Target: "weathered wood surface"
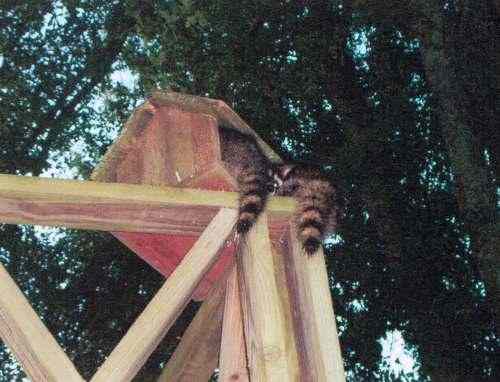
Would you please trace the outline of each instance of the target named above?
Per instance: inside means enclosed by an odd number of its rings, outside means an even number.
[[[263,213],[247,235],[242,238],[237,258],[242,306],[244,322],[244,328],[250,380],[267,382],[298,381],[298,364],[293,362],[294,358],[288,353],[295,350],[288,345],[292,342],[288,337],[290,333],[286,332],[287,325],[286,320],[290,319],[281,301],[279,289],[286,287],[279,283],[275,275],[276,269],[273,258],[267,222],[267,214]]]
[[[93,382],[115,382],[130,381],[141,368],[188,302],[197,285],[205,273],[216,260],[218,253],[224,245],[236,222],[237,212],[231,209],[221,209],[214,219],[206,229],[175,271],[168,279],[143,312],[137,319],[92,379]]]
[[[296,341],[299,358],[301,376],[300,381],[318,381],[345,382],[345,376],[332,301],[325,264],[323,251],[321,247],[314,255],[308,256],[304,251],[302,245],[298,242],[296,233],[291,226],[288,236],[288,240],[284,246],[287,258],[285,265],[291,303],[295,312],[294,319],[294,325],[296,333]]]
[[[48,330],[39,318],[4,267],[0,263],[0,336],[22,365],[25,372],[32,381],[43,382],[80,382],[84,381],[74,366]]]
[[[181,93],[157,91],[149,98],[148,103],[156,107],[167,106],[171,106],[180,108],[186,111],[205,114],[209,115],[215,118],[219,124],[232,128],[252,137],[260,147],[263,152],[272,163],[282,163],[281,159],[255,132],[248,124],[223,101],[203,97],[199,97]]]
[[[280,246],[273,244],[272,248],[274,272],[279,296],[282,308],[284,319],[284,330],[286,334],[285,341],[286,339],[285,346],[287,350],[287,364],[296,366],[297,374],[294,375],[295,380],[302,382],[302,381],[299,377],[298,366],[299,368],[299,362],[298,349],[296,345],[296,338],[297,334],[295,330],[294,321],[294,316],[297,311],[291,303],[285,268],[288,261],[288,253],[284,251]]]
[[[180,234],[200,234],[221,207],[237,208],[237,194],[233,192],[221,192],[205,190],[125,184],[95,182],[91,181],[63,180],[7,175],[0,175],[0,222],[16,224],[31,224],[110,231],[123,231]],[[268,204],[268,210],[277,229],[283,229],[283,224],[293,211],[295,204],[291,198],[273,197]]]
[[[92,175],[92,179],[97,181],[164,186],[188,187],[219,191],[234,191],[236,187],[234,181],[222,164],[217,119],[205,113],[186,111],[175,104],[159,106],[146,102],[136,110],[126,124],[117,140],[111,145]],[[161,233],[151,233],[147,234],[132,232],[112,231],[113,235],[167,278],[174,270],[199,236],[200,229],[189,227],[190,222],[204,226],[213,216],[213,211],[188,208],[183,211],[172,211],[173,218],[183,220],[189,223],[178,227],[178,231],[171,234]],[[234,246],[226,250],[200,283],[192,297],[196,300],[203,300],[207,295],[214,282],[218,279],[228,265],[234,252]]]
[[[217,120],[210,115],[185,111],[175,105],[156,107],[147,102],[134,112],[132,116],[125,125],[119,137],[110,147],[93,173],[91,178],[98,181],[171,186],[179,186],[184,182],[197,177],[209,171],[221,162]],[[232,190],[225,187],[224,176],[219,181],[219,189]]]
[[[16,224],[34,224],[63,227],[111,231],[130,248],[166,277],[170,275],[207,225],[221,207],[237,208],[238,195],[233,192],[220,192],[207,190],[100,182],[52,179],[6,175],[0,175],[0,222]],[[291,198],[273,198],[268,203],[272,233],[279,237],[287,225],[287,220],[293,210],[295,203]],[[229,247],[222,256],[220,260],[202,281],[193,298],[198,300],[203,299],[210,288],[224,270],[233,251]]]
[[[144,259],[155,269],[166,277],[170,275],[180,263],[185,255],[192,247],[198,238],[198,235],[189,235],[125,232],[113,232],[113,235],[117,238],[130,249]],[[233,262],[235,249],[235,244],[231,241],[220,253],[217,261],[211,268],[200,282],[193,296],[193,300],[202,301],[207,297],[213,285],[221,276],[229,265]]]
[[[249,377],[243,328],[243,320],[240,300],[237,269],[234,267],[226,283],[226,291],[222,332],[222,337],[220,347],[219,376],[218,382],[249,382]]]
[[[208,381],[217,367],[218,360],[223,318],[225,296],[226,278],[222,276],[213,287],[208,296],[199,309],[189,326],[184,333],[182,338],[174,353],[169,360],[157,382],[167,382],[174,381],[179,382]]]
[[[195,188],[218,191],[235,191],[237,187],[236,180],[230,175],[222,158],[219,130],[222,125],[226,128],[237,130],[253,139],[270,161],[277,163],[282,161],[233,110],[222,101],[178,93],[157,91],[136,109],[125,125],[116,141],[111,145],[90,177],[96,181],[135,184],[143,184]],[[148,246],[136,233],[112,231],[115,236],[147,262],[167,277],[175,268],[199,233],[195,226],[194,232],[189,232],[189,224],[179,226],[179,231],[169,236],[159,233],[155,236],[148,236]],[[222,256],[217,263],[200,284],[193,297],[201,300],[206,296],[214,281],[218,279],[229,264],[228,256]],[[201,226],[212,218],[213,214],[204,219],[201,211],[194,211],[194,215],[199,214]],[[276,224],[271,221],[271,229],[274,235]],[[158,247],[168,241],[170,245]],[[191,217],[187,210],[186,220]],[[226,254],[234,254],[233,249]]]
[[[223,101],[172,92],[157,91],[142,105],[136,109],[125,125],[120,136],[110,148],[92,174],[92,179],[105,182],[115,182],[176,185],[188,178],[203,174],[216,162],[220,162],[220,154],[217,129],[219,125],[234,129],[253,138],[270,161],[274,163],[282,163],[281,158],[256,134],[254,130]]]

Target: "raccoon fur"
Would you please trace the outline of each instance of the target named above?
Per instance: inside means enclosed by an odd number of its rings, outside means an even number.
[[[246,233],[256,221],[258,216],[263,211],[271,189],[273,188],[272,165],[265,156],[252,138],[233,129],[221,128],[219,131],[221,142],[222,159],[231,175],[237,180],[239,190],[239,213],[236,228],[238,233]]]
[[[221,145],[222,159],[231,175],[237,180],[239,192],[239,212],[236,228],[238,233],[246,233],[256,221],[260,213],[264,210],[269,194],[274,192],[282,196],[291,196],[297,200],[298,206],[294,218],[299,240],[308,254],[312,254],[317,251],[325,234],[333,229],[335,222],[335,213],[334,204],[335,189],[317,166],[302,164],[284,164],[280,165],[272,164],[263,153],[252,138],[238,131],[221,126],[219,130]]]
[[[279,185],[277,194],[283,196],[290,196],[295,198],[298,204],[294,219],[299,241],[301,242],[306,252],[310,255],[316,252],[320,246],[325,235],[326,234],[333,231],[336,221],[336,217],[335,188],[318,166],[303,164],[285,164],[277,169],[274,175]]]

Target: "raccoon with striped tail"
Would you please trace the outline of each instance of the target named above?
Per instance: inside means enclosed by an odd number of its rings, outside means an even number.
[[[236,228],[238,233],[245,234],[255,223],[260,213],[264,210],[269,194],[275,190],[278,195],[295,197],[298,205],[294,218],[298,234],[298,238],[306,252],[310,255],[317,251],[325,234],[333,229],[335,222],[335,205],[334,201],[335,189],[318,167],[304,164],[272,164],[266,157],[251,137],[235,130],[222,127],[219,131],[221,142],[222,159],[232,176],[237,179],[239,191],[239,213]]]
[[[221,143],[222,160],[231,174],[238,181],[239,197],[239,213],[236,228],[237,232],[243,234],[247,232],[253,225],[264,208],[270,192],[273,188],[274,182],[272,175],[272,170],[273,166],[260,149],[255,142],[253,138],[233,129],[225,128],[222,125],[219,131]]]
[[[336,198],[336,189],[328,178],[318,166],[306,164],[286,164],[278,167],[274,175],[279,185],[277,194],[283,196],[290,196],[295,198],[298,204],[294,219],[299,241],[301,242],[305,251],[309,255],[314,254],[319,248],[325,235],[333,232],[336,224],[337,207]]]

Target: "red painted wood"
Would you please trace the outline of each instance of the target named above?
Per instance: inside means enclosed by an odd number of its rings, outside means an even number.
[[[129,248],[142,258],[155,269],[166,277],[172,273],[183,258],[197,240],[197,236],[189,236],[158,234],[123,232],[114,232],[113,234]],[[235,246],[233,242],[229,242],[221,253],[218,261],[206,275],[204,279],[200,282],[193,298],[197,300],[203,300],[207,297],[207,293],[213,284],[232,261],[232,257],[235,250]]]
[[[124,129],[133,129],[133,138],[125,142],[118,141],[114,144],[121,152],[121,160],[107,171],[114,171],[114,177],[110,180],[118,182],[191,187],[203,189],[233,191],[235,182],[224,169],[221,160],[217,122],[214,117],[198,113],[187,112],[177,108],[164,106],[152,109],[153,116],[142,126],[128,124]],[[123,232],[113,232],[115,236],[149,264],[166,277],[171,274],[194,243],[198,237],[193,235],[179,235]],[[193,297],[200,300],[205,298],[212,285],[219,277],[231,261],[231,257],[235,250],[234,245],[229,245],[223,252],[220,259],[200,283]]]

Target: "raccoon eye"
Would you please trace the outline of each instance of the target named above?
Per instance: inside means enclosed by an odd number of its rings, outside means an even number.
[[[275,193],[276,192],[278,188],[276,184],[277,183],[272,182],[268,182],[266,186],[267,192],[271,193]]]
[[[266,189],[267,192],[273,194],[277,193],[280,188],[281,184],[275,179],[273,178],[269,178],[265,185]]]

